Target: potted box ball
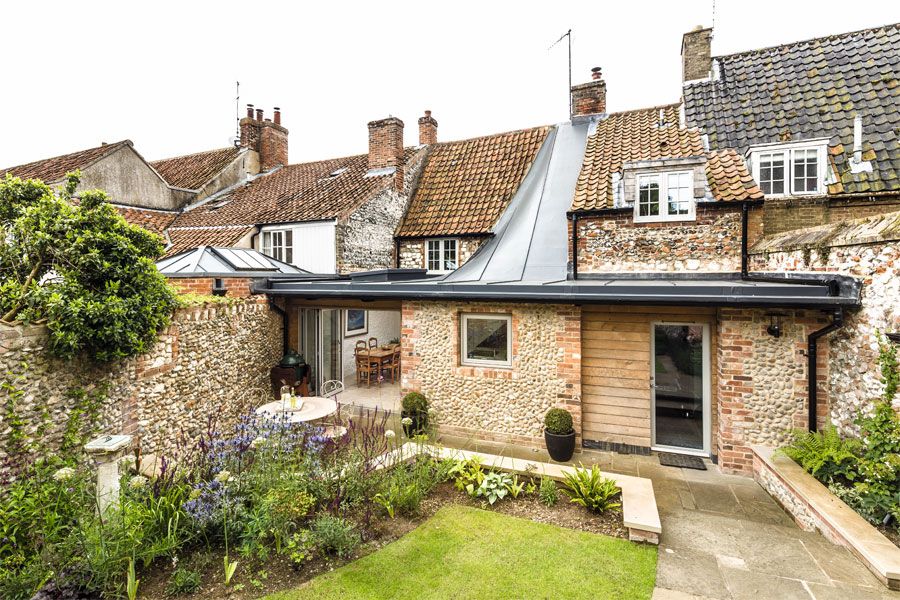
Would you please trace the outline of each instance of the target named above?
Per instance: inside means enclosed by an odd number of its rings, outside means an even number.
[[[551,408],[545,416],[544,427],[545,442],[548,452],[552,459],[559,462],[565,462],[570,460],[574,454],[576,437],[571,414],[567,410],[559,408]]]
[[[420,434],[425,433],[428,423],[428,402],[426,398],[423,394],[416,392],[410,392],[404,396],[402,400],[401,421],[405,435],[410,438]]]

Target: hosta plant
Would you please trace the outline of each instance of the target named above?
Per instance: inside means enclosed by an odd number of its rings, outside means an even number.
[[[478,497],[484,497],[491,505],[504,498],[508,495],[513,484],[512,478],[507,473],[488,472],[484,477],[480,486],[476,490],[471,484],[466,488],[471,487],[474,489],[474,495]]]

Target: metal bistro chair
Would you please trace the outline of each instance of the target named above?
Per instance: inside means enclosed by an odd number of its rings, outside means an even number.
[[[333,422],[325,427],[324,436],[332,438],[340,438],[347,434],[347,425],[349,421],[349,414],[347,414],[351,409],[350,404],[342,404],[338,399],[339,394],[345,391],[345,387],[342,381],[338,380],[329,380],[322,383],[321,394],[322,397],[334,399],[337,405],[337,411],[334,413]]]

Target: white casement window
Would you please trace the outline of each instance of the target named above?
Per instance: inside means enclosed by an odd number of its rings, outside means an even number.
[[[457,240],[453,239],[435,239],[427,241],[426,256],[426,267],[428,271],[437,272],[447,272],[455,270],[458,264],[457,255]]]
[[[818,194],[824,193],[825,177],[825,163],[827,142],[820,142],[813,144],[805,143],[780,144],[751,149],[750,153],[753,175],[763,193],[767,196]]]
[[[637,200],[635,204],[634,222],[673,221],[693,220],[695,216],[695,208],[696,204],[693,193],[693,171],[680,171],[676,172],[637,174]]]
[[[262,253],[283,262],[293,264],[293,231],[290,229],[282,230],[266,231],[262,233]]]
[[[461,350],[461,364],[468,366],[508,367],[512,366],[512,349],[511,316],[499,314],[462,314],[460,318]]]

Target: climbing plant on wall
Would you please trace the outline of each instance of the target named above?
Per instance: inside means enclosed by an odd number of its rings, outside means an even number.
[[[175,294],[154,265],[163,250],[161,238],[139,227],[128,224],[108,202],[105,193],[96,190],[82,192],[74,198],[80,174],[71,172],[61,190],[54,190],[39,181],[18,179],[8,175],[0,182],[0,233],[7,243],[0,245],[0,313],[2,320],[32,322],[46,319],[50,332],[49,349],[55,355],[66,358],[85,355],[102,362],[133,356],[148,350],[160,329],[167,326],[176,302]]]

